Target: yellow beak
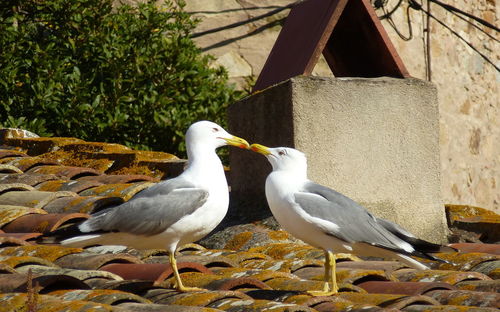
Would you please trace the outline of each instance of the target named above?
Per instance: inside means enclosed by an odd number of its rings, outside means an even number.
[[[241,138],[234,136],[230,137],[232,138],[224,138],[224,139],[227,143],[229,145],[235,146],[244,149],[249,149],[250,146],[248,142],[245,140]]]
[[[259,153],[266,156],[270,154],[271,154],[268,147],[258,144],[252,144],[250,147],[251,150],[255,152]]]

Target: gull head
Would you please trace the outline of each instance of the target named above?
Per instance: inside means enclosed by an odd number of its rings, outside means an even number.
[[[198,121],[189,127],[186,133],[186,141],[188,148],[192,145],[207,145],[211,148],[215,149],[226,145],[230,145],[245,149],[249,149],[249,145],[247,141],[243,139],[230,134],[220,126],[218,124],[208,121]]]
[[[261,154],[265,156],[272,166],[274,171],[284,170],[285,171],[296,172],[305,174],[307,171],[307,160],[305,154],[295,149],[286,147],[280,147],[272,148],[268,147],[258,144],[252,144],[249,148],[253,151]]]

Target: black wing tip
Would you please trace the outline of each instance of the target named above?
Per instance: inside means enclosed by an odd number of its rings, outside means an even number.
[[[410,237],[405,237],[405,239],[404,239],[407,243],[411,244],[414,249],[420,252],[425,253],[436,253],[440,252],[444,253],[451,252],[458,252],[458,250],[452,247],[444,245],[432,243],[418,238]]]

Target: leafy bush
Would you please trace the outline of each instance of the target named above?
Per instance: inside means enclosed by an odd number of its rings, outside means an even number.
[[[227,74],[223,68],[209,67],[210,58],[202,55],[189,36],[196,24],[184,10],[182,5],[167,1],[160,9],[151,1],[133,7],[126,5],[113,9],[111,0],[3,0],[0,6],[0,124],[5,127],[21,127],[42,135],[71,136],[91,140],[121,143],[136,148],[169,151],[184,151],[183,133],[193,121],[207,119],[224,124],[226,106],[240,95],[227,85]]]

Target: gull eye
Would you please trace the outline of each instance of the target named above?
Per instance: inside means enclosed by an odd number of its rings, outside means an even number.
[[[282,156],[286,154],[287,153],[283,150],[281,150],[277,153],[281,156]]]
[[[211,131],[215,132],[218,132],[219,130],[219,129],[215,127],[211,129],[213,130]]]

